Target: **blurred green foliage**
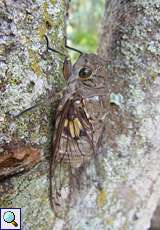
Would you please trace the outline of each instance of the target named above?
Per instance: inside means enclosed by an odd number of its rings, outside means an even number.
[[[71,0],[70,4],[69,13],[69,17],[67,23],[68,44],[84,52],[96,52],[100,29],[101,23],[102,17],[103,19],[105,0],[92,0],[88,1],[84,0]]]

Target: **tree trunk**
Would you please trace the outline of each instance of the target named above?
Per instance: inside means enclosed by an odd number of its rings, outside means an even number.
[[[107,229],[146,230],[150,228],[152,218],[160,197],[160,157],[159,153],[160,135],[159,127],[160,119],[160,99],[159,58],[160,51],[159,43],[160,39],[159,34],[159,29],[160,5],[156,0],[148,1],[106,0],[105,12],[99,46],[98,53],[106,59],[109,64],[105,67],[108,69],[108,83],[110,91],[110,106],[103,135],[101,148],[96,156],[96,159],[91,161],[86,174],[91,176],[88,189],[82,189],[76,196],[75,201],[72,207],[69,211],[65,221],[57,220],[57,226],[66,226],[70,229]],[[82,178],[80,182],[82,184],[86,179]]]
[[[82,188],[76,196],[76,200],[66,215],[66,220],[57,220],[55,228],[62,229],[67,225],[67,229],[114,229],[119,230],[123,229],[146,230],[150,228],[152,218],[160,197],[160,181],[159,177],[160,167],[160,158],[159,153],[160,133],[159,129],[160,117],[160,93],[159,89],[160,85],[159,74],[159,15],[160,4],[156,0],[148,1],[132,1],[106,0],[105,12],[99,46],[98,53],[106,59],[109,64],[105,67],[108,69],[108,83],[110,91],[110,106],[102,139],[101,146],[95,160],[91,160],[88,166],[86,174],[90,176],[89,189]],[[80,185],[86,181],[85,176],[80,180]]]
[[[160,82],[159,75],[160,71],[159,67],[160,53],[159,21],[160,15],[160,3],[157,1],[130,1],[106,0],[105,13],[100,40],[99,53],[105,57],[110,63],[108,70],[110,78],[109,86],[110,84],[111,115],[108,119],[106,129],[106,141],[107,151],[105,156],[106,174],[106,184],[105,191],[108,196],[105,205],[105,212],[102,219],[108,222],[108,226],[104,229],[141,229],[145,230],[150,227],[152,218],[160,197],[160,181],[159,177],[160,169],[160,157],[159,155],[160,141],[159,125],[160,121],[160,92],[159,88]]]
[[[0,177],[1,181],[0,186],[1,195],[0,202],[0,207],[22,208],[22,229],[52,229],[54,215],[50,209],[48,198],[48,162],[47,157],[51,139],[51,126],[53,111],[53,105],[56,99],[55,92],[62,87],[64,80],[61,74],[62,70],[62,61],[60,56],[51,52],[47,52],[46,41],[44,35],[48,36],[51,46],[59,50],[64,51],[64,37],[65,29],[64,16],[65,6],[64,1],[57,0],[44,1],[20,0],[16,1],[12,0],[2,0],[0,3],[0,15],[1,35],[0,39],[1,51],[1,58],[0,62],[1,74],[1,81],[0,85],[1,91],[1,110],[0,121],[1,125],[0,146]],[[30,171],[24,173],[25,169],[30,169]],[[32,110],[27,109],[33,106]]]
[[[160,139],[160,132],[158,128],[160,120],[159,61],[159,15],[160,4],[155,0],[149,1],[106,0],[105,13],[98,52],[107,60],[108,78],[108,83],[110,91],[110,103],[104,132],[102,136],[102,143],[99,151],[86,168],[79,179],[83,185],[78,194],[74,194],[72,205],[64,217],[54,219],[49,207],[48,198],[47,163],[43,154],[39,155],[39,150],[43,153],[47,150],[46,141],[48,137],[48,126],[50,118],[46,114],[50,114],[44,103],[17,117],[15,116],[24,110],[37,103],[40,95],[46,95],[49,90],[55,92],[55,88],[59,85],[59,77],[55,77],[59,70],[59,60],[56,55],[52,66],[53,59],[46,53],[46,44],[44,40],[44,34],[52,35],[51,44],[59,48],[61,44],[56,45],[59,40],[63,42],[62,32],[65,28],[61,18],[65,11],[62,2],[47,1],[48,3],[41,1],[36,2],[28,1],[13,1],[7,0],[2,2],[3,12],[1,19],[3,23],[2,50],[2,77],[3,81],[1,85],[3,109],[1,121],[4,134],[1,136],[2,151],[13,152],[16,163],[20,157],[21,169],[31,167],[38,159],[42,159],[39,164],[26,173],[9,179],[1,184],[2,195],[1,207],[22,207],[23,229],[51,229],[54,221],[54,229],[108,229],[145,230],[149,228],[153,214],[160,197],[160,181],[159,177],[160,167],[159,147]],[[6,143],[16,146],[12,150],[5,148]],[[34,153],[28,158],[27,149]],[[18,154],[23,147],[24,157]]]

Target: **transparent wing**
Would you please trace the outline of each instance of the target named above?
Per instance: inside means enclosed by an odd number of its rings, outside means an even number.
[[[57,213],[58,208],[62,203],[66,196],[68,196],[71,190],[73,189],[70,183],[70,179],[74,177],[75,168],[79,167],[82,163],[86,162],[94,151],[93,136],[93,129],[88,117],[83,107],[83,103],[79,100],[77,105],[76,101],[68,100],[64,105],[60,112],[57,115],[56,123],[55,128],[55,133],[53,141],[53,150],[50,162],[50,198],[51,208]]]

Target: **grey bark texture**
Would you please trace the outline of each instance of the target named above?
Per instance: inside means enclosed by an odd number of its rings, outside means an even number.
[[[64,52],[64,36],[65,30],[64,17],[65,5],[64,1],[56,1],[52,0],[44,1],[20,0],[16,1],[12,0],[2,0],[0,3],[0,24],[1,28],[0,33],[1,57],[0,64],[1,84],[0,82],[1,92],[0,102],[1,106],[0,119],[1,132],[0,137],[0,172],[1,176],[0,189],[1,194],[0,201],[0,207],[22,207],[22,229],[52,229],[54,215],[50,209],[48,198],[48,160],[46,160],[49,153],[49,147],[51,143],[51,132],[53,109],[52,102],[56,100],[55,93],[57,89],[62,87],[64,80],[61,74],[62,68],[62,61],[60,56],[51,52],[47,52],[46,43],[44,36],[46,34],[50,41],[51,46]],[[33,147],[35,152],[39,153],[38,159],[39,163],[33,169],[31,165],[35,159],[32,153]],[[3,177],[10,173],[12,174],[22,172],[22,174],[15,175],[4,180]],[[35,105],[39,105],[23,113],[21,112]],[[24,169],[32,168],[28,172],[24,173]],[[5,162],[9,168],[3,169]],[[6,161],[7,154],[12,156]],[[30,157],[25,156],[27,151]],[[9,148],[8,152],[6,146]]]
[[[112,114],[108,119],[106,126],[105,144],[107,148],[105,159],[106,171],[106,185],[105,190],[108,195],[105,205],[105,219],[109,222],[104,229],[149,229],[154,212],[157,206],[160,195],[160,179],[159,181],[160,165],[159,149],[160,143],[159,127],[160,117],[159,108],[160,98],[159,83],[160,85],[159,73],[160,43],[159,29],[160,9],[160,2],[155,0],[151,1],[123,1],[113,0],[111,1],[106,1],[105,14],[100,41],[99,53],[111,62],[108,67],[110,78],[111,102],[117,103],[117,108],[113,108]],[[156,225],[152,220],[153,229],[160,229],[160,224],[157,219]]]
[[[2,52],[1,71],[2,79],[1,120],[3,131],[1,138],[2,152],[4,143],[9,143],[13,141],[24,141],[33,146],[39,146],[41,153],[41,162],[28,172],[11,178],[0,184],[2,193],[0,207],[22,207],[22,215],[23,229],[75,229],[81,229],[146,230],[150,227],[152,218],[160,197],[160,157],[159,153],[160,133],[160,80],[159,76],[160,70],[159,62],[160,48],[159,23],[160,19],[160,4],[158,0],[134,1],[107,0],[102,28],[98,53],[107,60],[106,67],[108,71],[110,95],[110,106],[106,120],[105,130],[103,134],[101,147],[95,157],[89,163],[79,178],[82,185],[80,191],[72,195],[72,204],[63,218],[55,218],[49,207],[48,197],[47,162],[45,153],[48,148],[48,126],[50,119],[50,112],[45,102],[14,120],[16,115],[25,109],[37,103],[41,97],[52,91],[54,96],[56,86],[61,86],[61,79],[58,74],[60,69],[58,56],[51,56],[45,53],[46,47],[43,39],[45,32],[52,36],[51,44],[59,48],[63,42],[64,23],[63,25],[64,6],[63,1],[15,1],[7,0],[0,3],[2,8],[1,16],[2,24]]]

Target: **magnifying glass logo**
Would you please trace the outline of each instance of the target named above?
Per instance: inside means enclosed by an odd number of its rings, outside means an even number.
[[[19,225],[15,222],[15,216],[13,212],[12,211],[8,211],[4,213],[3,218],[5,222],[10,223],[16,227]]]

